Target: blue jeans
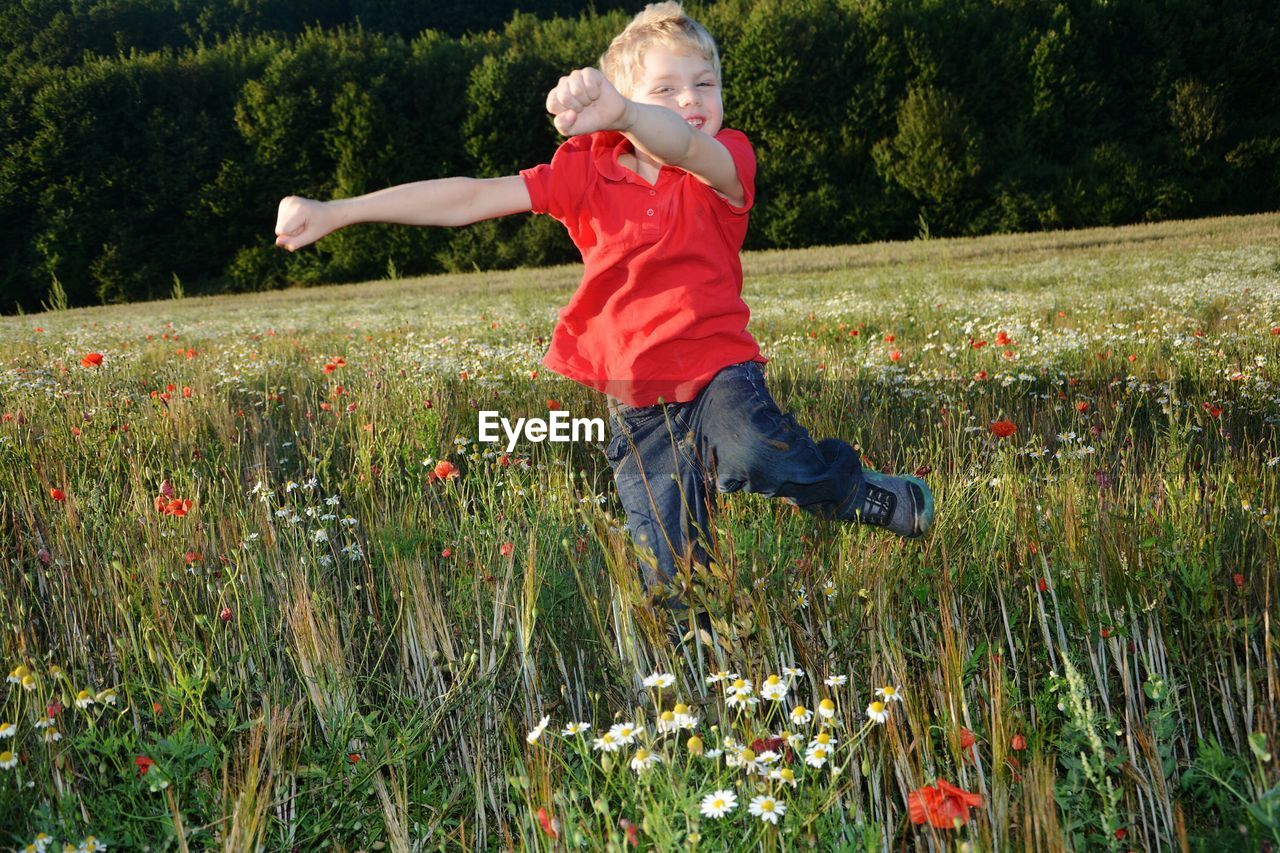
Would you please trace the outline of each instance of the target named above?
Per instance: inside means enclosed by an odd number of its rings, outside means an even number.
[[[767,391],[760,363],[746,362],[723,368],[692,401],[634,408],[609,398],[611,440],[605,450],[627,518],[627,528],[642,557],[642,574],[651,590],[674,579],[679,561],[688,559],[705,565],[714,549],[714,517],[716,493],[743,490],[782,499],[826,519],[853,520],[864,496],[860,456],[848,443],[833,438],[817,442],[788,414],[783,414]]]

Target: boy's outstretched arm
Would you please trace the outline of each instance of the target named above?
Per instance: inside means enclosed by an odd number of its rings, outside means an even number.
[[[546,105],[558,130],[569,137],[602,130],[621,131],[637,147],[659,162],[685,170],[713,188],[735,206],[745,204],[745,195],[732,157],[724,146],[713,137],[690,126],[674,111],[662,106],[638,103],[622,96],[600,70],[593,68],[578,69],[562,79],[548,96]]]
[[[424,181],[395,186],[362,196],[325,202],[290,195],[280,201],[275,229],[277,245],[293,252],[345,226],[361,222],[375,222],[427,226],[457,226],[505,215],[530,211],[531,202],[524,179],[517,175],[493,179],[449,178]]]

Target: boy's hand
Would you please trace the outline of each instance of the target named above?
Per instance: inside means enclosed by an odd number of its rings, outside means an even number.
[[[276,245],[284,248],[292,252],[316,241],[337,229],[340,224],[332,214],[327,203],[290,195],[280,201],[277,222],[275,227]]]
[[[554,124],[558,131],[567,136],[583,135],[602,130],[624,130],[630,102],[617,91],[600,70],[593,68],[574,70],[569,76],[562,77],[558,85],[549,93],[546,104],[547,109],[554,117]]]

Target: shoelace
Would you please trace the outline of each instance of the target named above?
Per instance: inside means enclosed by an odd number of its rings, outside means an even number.
[[[866,490],[866,494],[860,515],[864,523],[880,526],[888,526],[896,506],[897,496],[890,491],[868,484]]]

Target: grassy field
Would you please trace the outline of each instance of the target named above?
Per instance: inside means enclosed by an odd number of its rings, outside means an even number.
[[[922,472],[939,501],[933,534],[907,543],[873,529],[827,524],[751,494],[722,497],[716,560],[681,579],[715,628],[672,649],[665,621],[643,598],[604,458],[594,444],[524,444],[510,454],[477,440],[477,410],[604,416],[603,398],[538,368],[558,310],[577,283],[578,268],[440,277],[0,318],[0,650],[10,677],[0,693],[0,846],[126,850],[683,849],[1265,849],[1280,843],[1275,612],[1280,469],[1280,214],[1105,230],[748,254],[746,292],[776,398],[816,435],[848,438],[881,470]]]

